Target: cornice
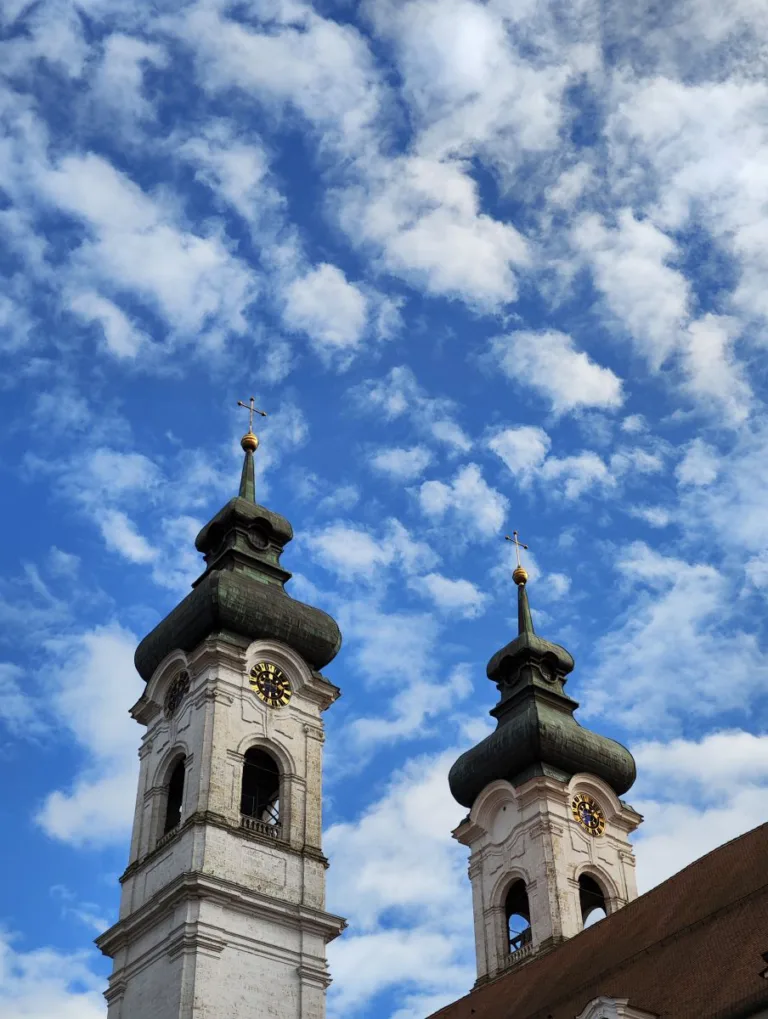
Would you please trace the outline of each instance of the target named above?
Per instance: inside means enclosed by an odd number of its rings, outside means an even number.
[[[291,929],[302,929],[320,936],[327,942],[338,936],[348,926],[345,919],[303,904],[295,904],[252,890],[222,878],[196,871],[190,871],[178,876],[135,912],[121,919],[96,940],[96,944],[104,954],[113,957],[120,949],[141,936],[159,923],[160,919],[181,902],[203,899],[252,916],[259,915]]]

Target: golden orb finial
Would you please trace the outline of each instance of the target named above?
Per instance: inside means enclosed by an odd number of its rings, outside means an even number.
[[[244,451],[248,451],[255,452],[259,444],[259,438],[252,432],[250,431],[241,438],[241,446]]]
[[[528,580],[528,574],[524,567],[520,565],[514,569],[512,576],[515,583],[518,586],[526,584]]]

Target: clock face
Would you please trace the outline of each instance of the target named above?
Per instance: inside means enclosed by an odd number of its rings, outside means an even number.
[[[592,797],[579,793],[574,796],[571,804],[572,814],[582,829],[592,836],[597,837],[604,833],[606,822],[602,809]]]
[[[164,710],[166,718],[172,718],[190,687],[190,677],[187,671],[183,670],[172,682],[167,692],[164,705]]]
[[[260,699],[269,706],[275,708],[286,705],[290,700],[292,692],[289,680],[279,667],[271,663],[259,662],[250,670],[250,684]]]

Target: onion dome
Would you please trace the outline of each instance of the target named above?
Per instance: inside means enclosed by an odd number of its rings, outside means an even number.
[[[135,666],[144,680],[148,681],[161,661],[177,647],[189,652],[211,634],[236,635],[248,642],[259,639],[279,640],[296,650],[312,668],[319,670],[333,660],[341,645],[341,633],[334,619],[323,611],[293,599],[283,588],[292,575],[279,565],[283,548],[293,537],[292,525],[282,516],[256,503],[253,456],[259,440],[250,429],[241,442],[245,454],[239,495],[228,502],[200,531],[194,544],[204,557],[206,569],[194,583],[192,592],[141,641],[135,653]]]
[[[505,779],[517,786],[536,776],[546,776],[565,781],[577,773],[586,772],[603,778],[619,796],[631,788],[636,776],[635,762],[629,750],[619,743],[582,727],[572,714],[579,705],[564,692],[566,677],[574,669],[574,660],[566,649],[538,636],[534,631],[526,588],[527,573],[519,564],[512,577],[518,587],[518,635],[489,659],[487,674],[499,690],[500,700],[490,713],[498,720],[495,731],[457,760],[449,772],[449,783],[453,798],[469,809],[479,793],[494,780]]]

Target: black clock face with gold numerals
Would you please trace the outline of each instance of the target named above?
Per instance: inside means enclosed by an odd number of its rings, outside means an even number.
[[[585,794],[579,793],[572,798],[571,808],[573,816],[582,829],[592,836],[596,837],[601,836],[604,832],[606,824],[605,817],[601,808],[593,798]]]
[[[290,682],[280,668],[272,663],[259,662],[251,669],[249,681],[251,686],[262,701],[270,707],[275,708],[286,705],[290,700],[292,692]]]

